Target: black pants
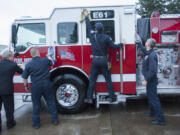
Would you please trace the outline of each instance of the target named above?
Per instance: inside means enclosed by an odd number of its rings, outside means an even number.
[[[150,109],[151,114],[154,114],[155,115],[157,120],[162,121],[164,122],[165,120],[162,110],[160,101],[157,94],[157,83],[156,78],[154,79],[155,81],[148,82],[147,86],[146,87],[147,96]]]
[[[40,117],[41,101],[41,97],[43,96],[45,100],[49,110],[51,114],[51,120],[54,121],[58,121],[58,115],[56,107],[54,91],[52,83],[48,80],[43,81],[38,83],[32,83],[31,91],[32,95],[33,111],[33,115],[32,117],[33,121],[33,125],[35,126],[40,124]]]
[[[90,79],[89,86],[87,94],[87,98],[90,99],[94,98],[93,97],[93,93],[95,86],[97,78],[99,73],[102,72],[102,73],[105,78],[109,94],[110,98],[115,98],[114,90],[113,87],[111,78],[111,74],[109,70],[107,65],[107,61],[103,58],[94,58],[91,66]]]
[[[14,125],[14,95],[12,94],[10,95],[0,95],[0,112],[2,109],[2,104],[3,102],[6,114],[7,123],[7,127],[10,127],[13,123]],[[0,114],[0,127],[2,123],[1,118],[1,111]]]

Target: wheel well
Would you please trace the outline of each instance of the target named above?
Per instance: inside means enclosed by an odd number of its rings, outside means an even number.
[[[58,76],[61,75],[68,74],[72,74],[77,76],[83,80],[87,85],[85,86],[88,86],[89,82],[89,80],[87,76],[83,73],[77,69],[75,69],[71,67],[65,67],[61,68],[58,68],[52,71],[50,75],[50,79],[53,80]]]

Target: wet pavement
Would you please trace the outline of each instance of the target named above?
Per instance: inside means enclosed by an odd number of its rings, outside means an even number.
[[[17,122],[17,126],[13,129],[7,130],[5,124],[5,118],[3,115],[3,130],[0,134],[5,135],[180,135],[180,97],[175,97],[171,98],[165,97],[167,98],[161,98],[163,109],[167,122],[166,126],[157,126],[151,125],[151,120],[154,118],[147,118],[143,116],[144,112],[148,112],[148,106],[146,100],[128,100],[126,104],[110,105],[101,105],[99,109],[95,109],[95,106],[88,106],[86,110],[80,114],[70,115],[65,115],[59,114],[60,122],[59,126],[55,126],[51,124],[50,116],[45,106],[42,107],[41,118],[41,128],[37,130],[32,128],[31,124],[32,106],[31,104],[27,104],[17,108],[15,112],[15,117]]]

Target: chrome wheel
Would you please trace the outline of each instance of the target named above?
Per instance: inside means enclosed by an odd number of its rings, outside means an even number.
[[[61,85],[60,85],[56,92],[56,98],[59,104],[65,107],[70,107],[74,105],[78,102],[79,96],[79,94],[77,88],[72,84],[66,83]]]

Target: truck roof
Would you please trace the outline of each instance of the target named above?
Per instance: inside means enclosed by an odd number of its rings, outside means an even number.
[[[58,8],[54,8],[52,12],[48,18],[42,18],[44,17],[40,18],[42,17],[38,18],[34,18],[30,17],[29,16],[25,18],[15,19],[15,21],[20,21],[35,20],[49,20],[53,15],[56,10],[70,9],[85,8],[95,8],[110,7],[122,7],[131,6],[131,7],[136,5],[130,4],[129,5],[125,4],[123,5],[118,5],[104,6],[89,6],[75,7],[66,7]]]

